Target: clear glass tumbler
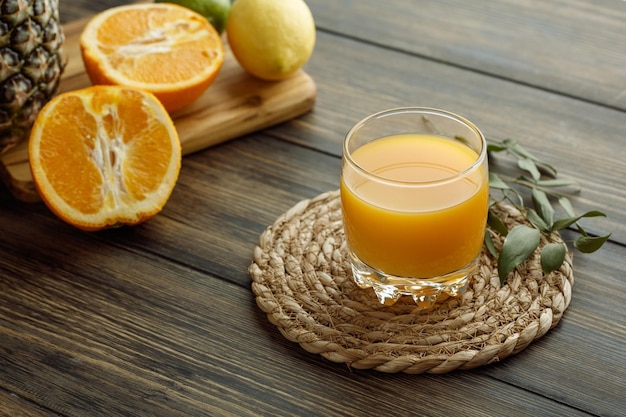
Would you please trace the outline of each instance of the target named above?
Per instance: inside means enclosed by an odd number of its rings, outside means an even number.
[[[349,131],[344,140],[341,179],[342,215],[354,280],[360,288],[372,287],[381,303],[391,305],[404,295],[410,295],[418,305],[430,304],[445,297],[459,295],[464,292],[469,278],[476,269],[484,238],[488,209],[489,192],[486,141],[479,129],[463,117],[439,109],[409,107],[386,110],[372,115],[359,122]]]

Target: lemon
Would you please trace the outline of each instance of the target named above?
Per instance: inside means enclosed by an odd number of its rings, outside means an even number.
[[[309,60],[314,48],[316,35],[314,19],[308,5],[302,0],[235,0],[231,8],[227,22],[226,33],[228,42],[236,59],[242,67],[252,75],[265,80],[280,80],[288,77],[301,68]]]
[[[156,3],[174,3],[190,9],[200,14],[206,18],[220,34],[224,31],[231,6],[231,0],[155,0]]]

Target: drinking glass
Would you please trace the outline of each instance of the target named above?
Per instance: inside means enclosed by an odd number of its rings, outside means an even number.
[[[486,141],[480,130],[465,118],[447,111],[432,108],[406,107],[387,110],[369,116],[357,123],[347,134],[344,140],[341,177],[341,199],[344,228],[354,281],[361,288],[372,287],[381,304],[391,305],[404,295],[411,296],[420,307],[452,296],[458,296],[465,291],[469,277],[475,272],[483,243],[488,211],[489,192]]]

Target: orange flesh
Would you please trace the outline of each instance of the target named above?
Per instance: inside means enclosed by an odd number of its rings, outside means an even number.
[[[89,219],[94,224],[82,224],[87,229],[96,229],[122,223],[132,224],[140,222],[160,211],[176,181],[180,164],[180,144],[175,129],[165,110],[153,96],[141,91],[114,87],[92,87],[56,97],[37,119],[30,143],[31,168],[35,182],[43,199],[53,211],[65,220],[76,225]]]
[[[154,93],[169,111],[174,111],[191,103],[205,91],[217,76],[224,59],[224,48],[222,39],[204,17],[176,5],[164,4],[141,4],[117,7],[96,17],[88,24],[81,37],[81,50],[87,71],[93,84],[111,84],[142,88]]]

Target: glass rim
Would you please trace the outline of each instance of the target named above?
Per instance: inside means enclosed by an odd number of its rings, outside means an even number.
[[[370,178],[376,181],[391,184],[398,186],[428,186],[441,185],[456,181],[469,175],[480,167],[487,157],[487,144],[484,136],[477,126],[467,119],[459,115],[449,111],[436,108],[426,107],[415,107],[408,106],[387,109],[369,115],[358,122],[347,132],[343,141],[343,159],[362,175]],[[390,179],[372,172],[358,164],[354,159],[349,149],[350,140],[360,128],[370,121],[397,114],[409,114],[411,113],[434,114],[442,115],[455,120],[461,123],[473,131],[480,140],[481,149],[478,153],[476,160],[466,168],[449,176],[435,180],[431,180],[421,181],[417,180],[411,181]],[[433,136],[447,137],[444,135],[438,134],[434,131]]]

